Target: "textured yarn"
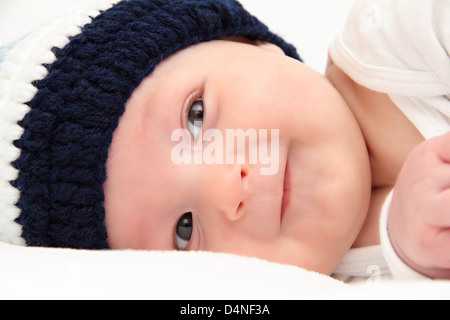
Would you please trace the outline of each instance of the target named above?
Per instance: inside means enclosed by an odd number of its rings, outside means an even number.
[[[22,236],[28,245],[35,246],[61,247],[91,249],[108,249],[105,219],[103,183],[106,179],[106,163],[113,134],[124,111],[126,102],[145,77],[149,75],[163,59],[190,45],[226,36],[242,36],[252,40],[266,41],[277,45],[289,56],[300,59],[294,48],[272,33],[237,2],[233,0],[131,0],[121,2],[100,14],[82,29],[65,47],[52,49],[57,59],[54,63],[45,66],[49,73],[46,77],[33,83],[39,92],[27,104],[32,110],[18,123],[24,130],[22,137],[13,144],[21,150],[21,155],[12,165],[20,171],[17,180],[10,183],[22,193],[17,205],[22,211],[17,221],[23,228]]]

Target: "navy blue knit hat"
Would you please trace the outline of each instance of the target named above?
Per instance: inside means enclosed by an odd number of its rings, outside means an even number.
[[[289,56],[299,59],[294,48],[272,33],[264,25],[251,15],[236,0],[131,0],[127,1],[93,0],[91,5],[96,7],[94,11],[85,10],[57,20],[34,32],[10,47],[8,53],[0,53],[0,154],[0,240],[24,245],[92,249],[108,249],[107,233],[104,223],[105,211],[103,206],[104,194],[102,186],[106,179],[105,166],[113,134],[124,111],[127,100],[145,77],[149,75],[162,60],[174,53],[193,44],[226,36],[239,36],[272,43],[280,47]]]

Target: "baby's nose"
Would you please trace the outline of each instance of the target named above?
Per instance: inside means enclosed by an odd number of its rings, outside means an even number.
[[[243,165],[223,165],[216,168],[209,178],[210,184],[207,185],[205,191],[206,199],[212,207],[216,208],[218,213],[230,221],[237,221],[243,216],[246,210],[246,200],[248,196],[248,183],[247,185],[248,171]]]
[[[235,199],[231,200],[235,203],[238,202],[237,207],[235,205],[235,208],[231,207],[231,209],[225,211],[225,214],[228,219],[232,221],[236,221],[240,219],[244,215],[245,209],[245,201],[247,197],[247,183],[246,185],[247,170],[243,167],[239,168],[240,173],[240,177],[237,181]]]

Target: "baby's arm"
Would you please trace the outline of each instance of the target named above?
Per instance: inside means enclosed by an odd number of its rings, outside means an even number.
[[[416,147],[405,163],[399,176],[395,187],[389,217],[388,228],[391,241],[394,248],[401,259],[412,268],[418,272],[430,278],[441,278],[450,279],[450,133],[427,141]]]

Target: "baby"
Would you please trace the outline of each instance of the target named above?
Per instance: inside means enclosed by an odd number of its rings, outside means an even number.
[[[275,35],[233,0],[130,0],[107,6],[91,21],[76,20],[55,22],[53,29],[31,34],[9,52],[0,75],[0,119],[2,158],[2,190],[7,190],[0,203],[0,240],[19,244],[94,249],[195,250],[231,253],[294,265],[347,280],[367,275],[367,268],[374,265],[396,277],[450,278],[449,202],[450,126],[450,68],[448,32],[450,1],[356,1],[345,29],[332,46],[325,78],[302,63],[294,48]],[[66,26],[74,21],[83,26],[82,31]],[[20,60],[28,52],[32,53],[28,61]]]

